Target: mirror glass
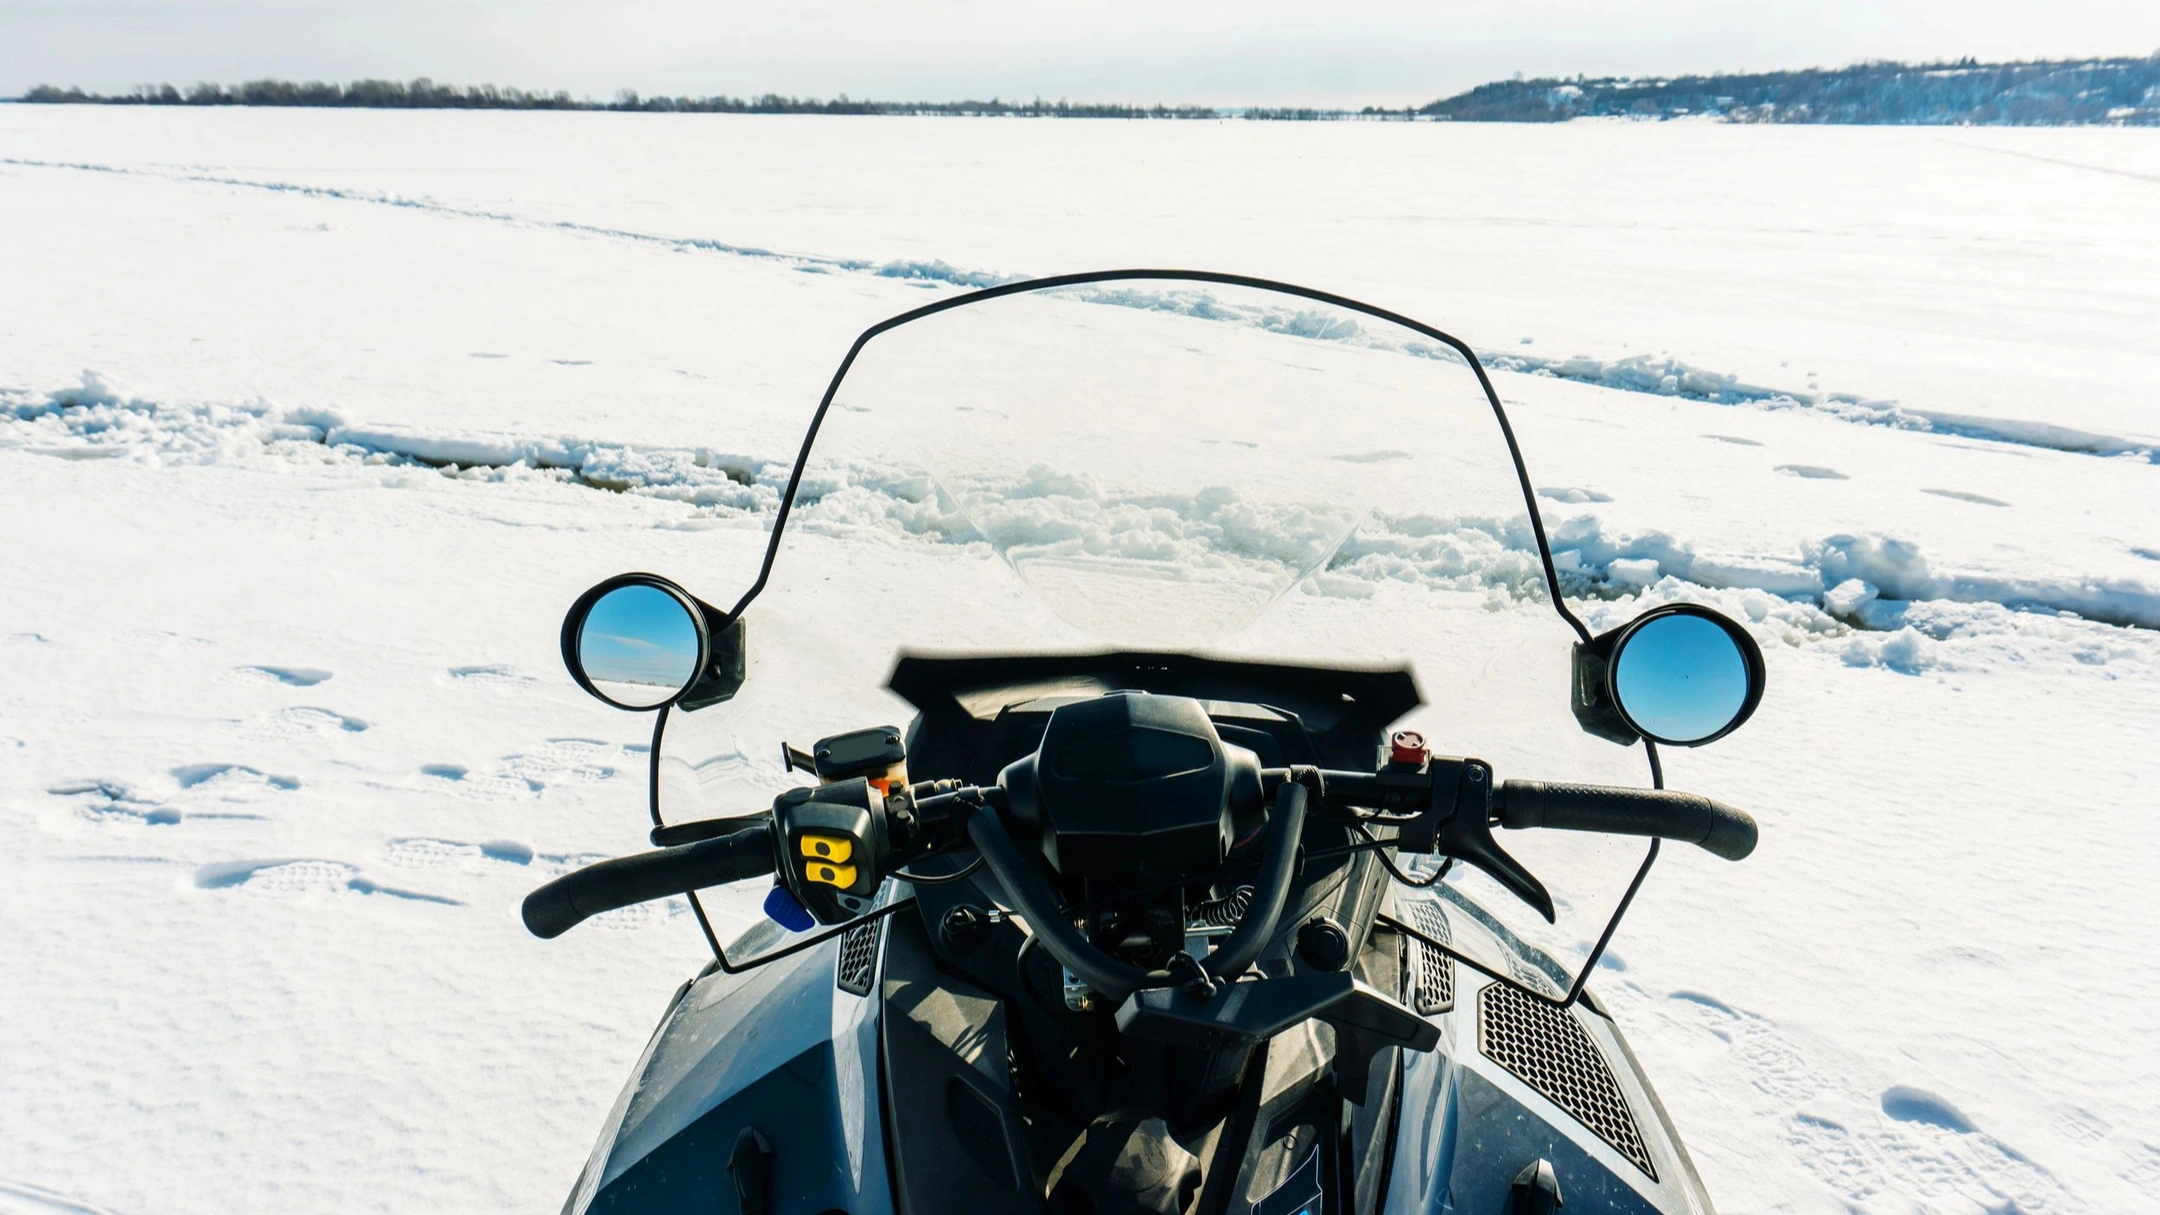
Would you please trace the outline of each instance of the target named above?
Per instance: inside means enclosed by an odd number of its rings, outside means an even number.
[[[1613,693],[1623,711],[1642,732],[1657,740],[1683,745],[1707,740],[1727,728],[1745,708],[1749,690],[1748,667],[1739,645],[1718,623],[1697,615],[1675,614],[1653,618],[1627,636],[1614,660]]]
[[[626,585],[607,592],[592,605],[579,629],[578,654],[585,675],[605,698],[628,708],[653,708],[672,700],[695,678],[700,648],[697,627],[689,606],[672,594],[651,585]]]

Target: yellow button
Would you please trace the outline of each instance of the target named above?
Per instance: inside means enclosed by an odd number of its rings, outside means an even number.
[[[806,832],[799,839],[800,852],[804,857],[840,862],[850,860],[854,841],[849,836]]]
[[[857,872],[856,867],[849,865],[834,865],[816,861],[812,861],[805,866],[810,881],[846,889],[853,886],[856,880]]]

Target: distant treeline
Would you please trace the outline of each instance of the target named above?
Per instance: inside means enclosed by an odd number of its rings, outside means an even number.
[[[767,114],[1017,116],[1028,117],[1212,119],[1221,116],[1210,107],[1028,101],[889,102],[851,99],[844,95],[828,100],[767,94],[751,98],[730,97],[644,96],[626,89],[605,103],[563,92],[543,93],[488,85],[457,87],[422,78],[409,82],[367,79],[345,84],[264,79],[231,86],[203,82],[184,91],[170,84],[138,86],[127,94],[104,95],[40,84],[21,98],[30,103],[203,106],[258,106],[429,109],[567,110]]]
[[[1368,106],[1357,110],[1336,109],[1251,107],[1240,111],[1238,116],[1251,120],[1280,121],[1405,120],[1415,119],[1418,115],[1416,110],[1408,107],[1398,110]]]
[[[40,84],[21,99],[26,102],[125,105],[266,106],[438,109],[520,109],[763,114],[920,115],[1156,119],[1241,118],[1278,121],[1403,120],[1553,122],[1589,117],[1656,119],[1705,117],[1734,122],[1935,125],[2160,125],[2160,53],[2150,57],[1990,64],[1869,62],[1841,68],[1654,78],[1550,78],[1493,82],[1413,109],[1244,108],[1026,101],[893,102],[839,98],[642,96],[626,89],[608,101],[485,85],[457,87],[422,78],[407,82],[368,79],[345,84],[259,80],[231,86],[204,83],[182,90],[169,84],[139,86],[127,94],[103,95]]]
[[[1516,80],[1487,84],[1421,107],[1420,115],[1463,121],[1556,122],[1581,117],[1671,118],[1704,115],[1735,122],[1931,125],[2160,125],[2160,53],[2152,57],[1988,64],[1971,61],[1916,65],[1877,61],[1842,68],[1661,78],[1595,78]]]

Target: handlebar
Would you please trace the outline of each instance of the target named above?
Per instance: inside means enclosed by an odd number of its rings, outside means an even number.
[[[1511,829],[1541,828],[1664,838],[1696,845],[1724,859],[1739,861],[1752,853],[1758,839],[1758,825],[1748,813],[1700,795],[1667,790],[1510,780],[1491,790],[1487,811],[1493,823]],[[1400,810],[1412,807],[1376,773],[1325,770],[1318,772],[1327,802],[1382,810]],[[1290,780],[1290,769],[1263,771],[1263,781]]]
[[[1472,781],[1486,814],[1455,819],[1465,829],[1444,833],[1438,848],[1492,871],[1534,906],[1551,913],[1541,886],[1492,843],[1485,822],[1513,829],[1541,828],[1656,837],[1691,843],[1727,860],[1741,860],[1755,849],[1759,828],[1748,813],[1700,795],[1670,791],[1511,780],[1485,794],[1482,774]],[[771,874],[781,861],[772,816],[760,814],[655,829],[654,842],[695,841],[595,864],[554,879],[525,898],[522,919],[533,934],[550,940],[594,915],[638,903]],[[1263,772],[1264,785],[1276,802],[1275,826],[1261,862],[1269,898],[1249,910],[1238,929],[1205,969],[1218,980],[1243,968],[1264,941],[1278,914],[1304,816],[1306,793],[1299,780],[1315,778],[1325,802],[1394,811],[1407,809],[1402,789],[1374,773],[1273,769]],[[1056,938],[1061,922],[1051,901],[1029,906],[1030,866],[1000,822],[1004,791],[996,787],[927,793],[915,805],[922,820],[954,818],[958,840],[970,841],[1036,929]],[[1102,966],[1066,964],[1097,989],[1111,994],[1158,983],[1165,977],[1101,957]],[[1059,956],[1079,952],[1076,941],[1057,940]]]
[[[1502,783],[1492,806],[1501,825],[1510,829],[1541,828],[1657,837],[1691,843],[1727,860],[1741,860],[1752,852],[1758,841],[1758,825],[1748,813],[1700,795],[1683,792],[1513,780]]]
[[[600,862],[559,877],[532,892],[522,903],[523,922],[535,936],[550,940],[596,914],[650,900],[770,874],[778,864],[771,826],[762,825],[717,838]]]

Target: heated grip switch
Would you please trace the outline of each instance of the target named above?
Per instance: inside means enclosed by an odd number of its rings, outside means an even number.
[[[844,890],[857,884],[858,872],[856,865],[834,865],[813,861],[803,867],[810,882],[833,886]]]
[[[774,801],[774,823],[785,862],[780,875],[782,883],[818,922],[840,924],[870,910],[890,862],[884,794],[862,776],[784,792]]]
[[[807,858],[837,863],[848,861],[855,851],[855,842],[851,837],[807,832],[799,840],[801,855]]]

